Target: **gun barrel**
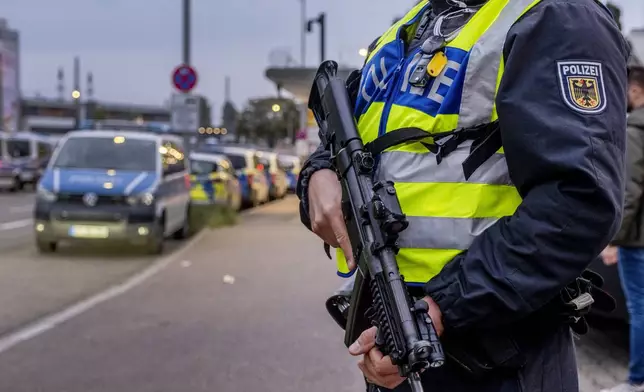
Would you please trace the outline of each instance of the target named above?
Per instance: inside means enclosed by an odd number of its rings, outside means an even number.
[[[420,376],[418,373],[414,372],[415,373],[411,373],[408,379],[408,382],[412,391],[413,392],[424,392],[424,389],[421,382]]]

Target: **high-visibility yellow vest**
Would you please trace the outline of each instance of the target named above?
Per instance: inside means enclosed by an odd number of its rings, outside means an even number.
[[[421,128],[429,135],[496,121],[495,97],[503,74],[503,48],[508,31],[517,20],[542,0],[489,0],[453,37],[449,37],[443,51],[448,61],[442,72],[422,88],[410,85],[409,76],[421,58],[420,48],[407,55],[400,33],[405,29],[408,37],[414,36],[419,21],[429,5],[427,1],[422,1],[383,35],[367,58],[363,71],[355,112],[359,132],[365,144],[388,132],[407,127]],[[394,181],[402,209],[411,224],[401,233],[397,261],[400,271],[407,283],[425,283],[440,272],[443,267],[456,256],[469,248],[474,238],[503,217],[512,215],[521,202],[521,197],[511,182],[502,149],[481,165],[467,181],[464,176],[462,163],[469,156],[472,140],[461,144],[439,164],[435,155],[420,143],[409,143],[392,147],[379,155],[375,181]],[[338,252],[338,275],[346,277],[350,276],[342,253]]]

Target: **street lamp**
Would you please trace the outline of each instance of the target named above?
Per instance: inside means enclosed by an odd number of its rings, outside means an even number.
[[[272,111],[276,113],[280,111],[281,109],[280,105],[276,104],[275,103],[272,107]]]
[[[359,48],[358,54],[362,57],[366,57],[368,54],[368,50],[365,48],[361,48],[360,50]]]
[[[321,63],[326,60],[325,49],[326,44],[325,41],[325,33],[326,17],[326,13],[321,12],[318,17],[308,20],[307,25],[307,30],[310,34],[313,30],[313,24],[318,24],[320,28],[320,45]]]
[[[81,125],[81,105],[80,101],[81,93],[78,89],[74,89],[71,94],[73,101],[75,113],[75,129],[79,129]]]

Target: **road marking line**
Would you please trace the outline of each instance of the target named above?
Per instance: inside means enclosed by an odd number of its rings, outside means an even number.
[[[18,344],[32,339],[78,316],[102,303],[117,297],[125,293],[146,281],[148,279],[162,271],[172,263],[179,259],[179,256],[189,249],[210,231],[206,229],[200,232],[184,244],[174,252],[157,260],[150,266],[119,284],[114,285],[105,290],[78,302],[60,311],[44,317],[29,324],[24,327],[0,337],[0,355]],[[251,215],[270,206],[269,204],[252,210],[240,212],[240,215]],[[27,224],[32,223],[29,219]]]
[[[24,219],[22,220],[15,221],[4,223],[0,223],[0,231],[4,231],[17,229],[22,228],[29,226],[33,223],[33,219]]]
[[[32,211],[34,207],[33,205],[23,205],[25,206],[12,207],[9,209],[10,213],[20,213]]]
[[[144,282],[151,277],[162,271],[195,243],[199,241],[208,231],[203,230],[187,242],[174,252],[157,260],[150,266],[119,284],[117,284],[99,293],[89,297],[56,313],[52,314],[34,322],[18,330],[8,334],[0,338],[0,353],[3,353],[16,345],[34,338],[74,318],[104,302],[117,297],[123,294]]]

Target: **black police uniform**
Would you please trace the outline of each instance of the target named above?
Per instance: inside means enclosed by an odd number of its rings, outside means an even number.
[[[543,0],[519,19],[509,31],[504,48],[505,70],[496,101],[505,155],[511,179],[524,200],[513,216],[504,218],[477,237],[467,252],[457,257],[426,285],[425,292],[437,302],[443,313],[446,331],[468,331],[468,336],[479,335],[481,340],[496,330],[512,335],[523,356],[524,364],[519,370],[511,367],[474,378],[450,360],[443,368],[427,370],[422,381],[429,392],[511,392],[518,391],[569,392],[578,390],[577,370],[572,336],[569,326],[562,323],[538,324],[548,304],[598,256],[619,228],[623,200],[628,46],[608,10],[593,0]],[[595,113],[583,112],[571,107],[560,71],[562,62],[577,62],[601,63],[600,98],[605,100],[605,108]],[[298,186],[302,221],[309,228],[307,187],[311,174],[317,170],[330,167],[328,153],[321,145],[304,165]],[[410,388],[404,383],[395,391],[406,391]],[[433,0],[438,3],[450,0]]]

